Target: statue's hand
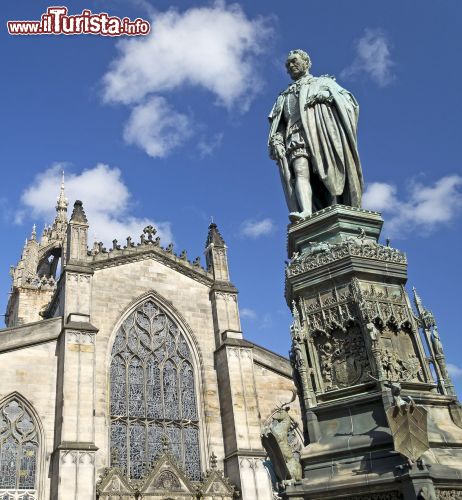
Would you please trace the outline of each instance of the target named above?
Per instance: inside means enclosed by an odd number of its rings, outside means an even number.
[[[309,108],[307,107],[312,107],[317,104],[331,104],[333,100],[333,96],[332,95],[329,91],[325,90],[326,91],[321,91],[315,95],[310,96],[307,101],[305,105],[305,109]]]
[[[276,160],[282,160],[284,157],[285,159],[286,151],[284,145],[278,144],[273,147],[273,154]]]
[[[270,155],[272,159],[280,161],[285,158],[286,152],[282,136],[281,134],[277,133],[272,138],[270,142]]]

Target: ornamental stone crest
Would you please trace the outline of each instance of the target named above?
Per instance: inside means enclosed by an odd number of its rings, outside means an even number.
[[[362,334],[358,326],[354,325],[347,329],[336,329],[331,332],[319,332],[315,337],[315,345],[319,354],[319,359],[322,378],[326,390],[330,390],[341,388],[367,381],[370,367]]]

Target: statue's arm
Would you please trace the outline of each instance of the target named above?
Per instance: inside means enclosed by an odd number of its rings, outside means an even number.
[[[269,116],[270,126],[270,130],[268,142],[269,152],[270,157],[276,161],[282,159],[285,155],[285,144],[284,140],[286,125],[282,115],[283,98],[280,95],[272,109]]]
[[[286,151],[285,150],[285,144],[284,139],[285,127],[284,123],[279,123],[278,127],[275,133],[272,134],[269,140],[269,153],[271,158],[276,161],[282,159],[285,155]]]

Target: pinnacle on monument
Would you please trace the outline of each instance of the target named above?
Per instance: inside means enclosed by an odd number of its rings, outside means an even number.
[[[56,209],[57,215],[55,220],[67,221],[67,213],[68,201],[65,195],[64,175],[64,171],[62,171],[62,177],[60,191],[57,201]]]
[[[33,224],[33,226],[30,239],[32,240],[36,240],[36,224]]]
[[[74,206],[70,221],[72,222],[87,223],[88,221],[84,210],[82,201],[78,200],[76,200],[74,204]]]
[[[223,238],[218,229],[217,225],[213,222],[209,225],[208,232],[208,234],[205,246],[207,248],[212,244],[215,246],[220,247],[224,247],[226,246]]]
[[[416,288],[414,287],[412,288],[413,292],[414,300],[416,307],[419,310],[421,308],[423,309],[422,301],[420,297],[417,292]]]

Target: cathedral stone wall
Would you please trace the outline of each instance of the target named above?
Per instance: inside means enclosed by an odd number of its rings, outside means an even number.
[[[2,368],[2,373],[0,387],[0,407],[4,401],[12,399],[20,403],[24,402],[31,411],[38,429],[40,442],[37,467],[38,479],[39,499],[47,499],[50,495],[50,486],[49,479],[52,453],[54,448],[57,374],[56,338],[61,330],[61,318],[57,318],[16,328],[0,331],[0,364]]]
[[[275,405],[288,403],[292,399],[293,395],[294,385],[292,377],[292,370],[290,365],[286,359],[262,348],[258,347],[254,349],[254,359],[255,383],[259,401],[259,406],[263,421],[267,419],[275,409]],[[291,405],[290,415],[297,423],[301,425],[300,407],[297,397]]]
[[[202,457],[206,464],[212,450],[219,456],[223,456],[223,451],[220,409],[217,391],[217,381],[213,356],[215,345],[212,315],[209,296],[209,287],[177,272],[154,260],[150,259],[97,270],[92,278],[91,322],[99,329],[96,339],[96,383],[98,388],[96,409],[97,427],[96,445],[101,449],[97,461],[99,467],[108,466],[109,450],[107,427],[107,416],[109,400],[108,390],[108,379],[110,352],[117,327],[134,305],[152,291],[157,295],[153,298],[167,305],[167,310],[181,312],[179,319],[193,343],[201,368],[197,373],[200,378],[200,408],[204,417],[202,435],[207,437],[206,454]]]
[[[109,252],[99,243],[88,252],[87,233],[89,227],[81,202],[76,202],[70,222],[66,219],[67,205],[62,188],[54,225],[37,243],[35,229],[13,274],[13,294],[8,306],[7,329],[0,331],[0,362],[3,370],[0,385],[0,495],[37,500],[92,500],[115,496],[134,499],[139,487],[143,494],[174,498],[195,498],[199,487],[205,498],[231,498],[234,487],[243,500],[272,500],[272,471],[261,443],[262,428],[277,406],[293,399],[292,369],[288,360],[242,338],[236,287],[230,281],[226,246],[215,223],[210,225],[206,243],[206,270],[198,258],[190,263],[185,252],[175,255],[172,244],[161,248],[153,226],[146,226],[138,244],[128,238],[126,247],[115,243]],[[14,477],[10,484],[2,484],[2,474]],[[43,248],[45,260],[37,259],[36,248]],[[59,258],[64,264],[60,276],[57,271]],[[300,421],[299,412],[293,409],[292,419]],[[50,254],[50,237],[54,243]]]

